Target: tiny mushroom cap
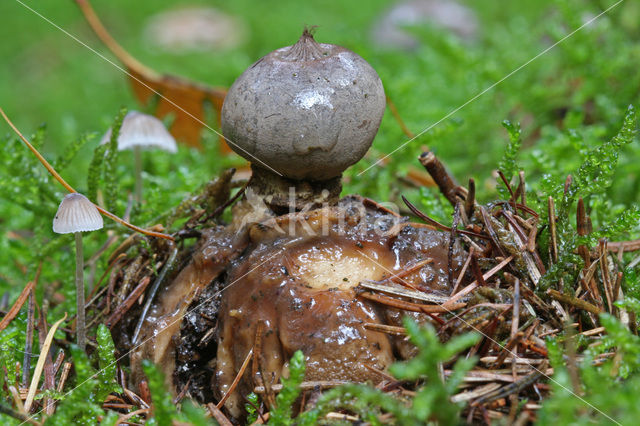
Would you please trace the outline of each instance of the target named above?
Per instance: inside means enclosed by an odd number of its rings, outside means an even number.
[[[97,208],[90,200],[80,193],[70,193],[64,197],[53,220],[53,231],[57,233],[62,234],[97,230],[103,228],[103,219]]]
[[[177,145],[175,140],[165,127],[162,121],[153,116],[136,111],[131,111],[126,114],[123,120],[118,139],[118,150],[123,150],[132,149],[136,147],[145,148],[157,148],[172,153],[177,152]],[[111,129],[109,129],[102,138],[100,143],[104,144],[110,141],[111,135]]]

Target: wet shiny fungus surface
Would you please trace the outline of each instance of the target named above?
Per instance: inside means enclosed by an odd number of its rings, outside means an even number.
[[[260,352],[252,357],[259,365],[249,367],[225,405],[234,418],[242,415],[244,403],[242,397],[265,379],[274,384],[287,372],[287,361],[297,349],[304,353],[306,364],[305,381],[326,380],[363,381],[379,382],[382,377],[364,365],[383,371],[396,359],[412,356],[412,347],[403,339],[365,328],[366,323],[400,325],[402,314],[396,309],[359,297],[356,287],[363,281],[391,282],[386,279],[421,262],[422,266],[403,276],[405,283],[417,289],[439,295],[448,295],[448,234],[417,225],[368,205],[357,197],[342,199],[338,206],[270,218],[242,229],[228,229],[236,234],[245,232],[248,236],[245,249],[226,264],[224,272],[207,286],[220,289],[214,311],[215,319],[208,327],[182,326],[182,342],[186,342],[184,333],[201,333],[197,340],[210,339],[204,344],[178,345],[177,386],[185,386],[186,377],[194,377],[194,368],[209,369],[207,378],[211,393],[216,400],[227,393],[243,362],[252,349]],[[195,273],[192,261],[190,273],[181,273],[171,286],[193,288],[193,283],[181,282],[196,275],[211,278],[211,274]],[[205,289],[199,299],[192,300],[202,310],[212,306],[211,292]],[[464,255],[456,243],[451,265],[455,271],[460,269]],[[413,313],[414,318],[425,320],[422,315]],[[191,320],[198,320],[197,310]],[[202,267],[216,268],[201,262]]]

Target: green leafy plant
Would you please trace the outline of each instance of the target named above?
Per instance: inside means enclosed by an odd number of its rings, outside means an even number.
[[[70,348],[73,359],[76,378],[75,385],[67,392],[55,397],[60,400],[59,405],[54,415],[46,420],[46,424],[51,425],[84,424],[96,424],[98,417],[104,417],[104,421],[113,419],[113,415],[105,417],[105,413],[102,407],[102,403],[109,394],[123,391],[116,381],[115,347],[109,331],[106,325],[102,324],[98,327],[97,334],[98,349],[96,353],[98,371],[94,368],[86,353],[73,344]]]
[[[96,400],[103,401],[109,394],[123,392],[116,380],[116,373],[115,346],[109,330],[106,325],[100,324],[97,330],[96,337],[98,345],[97,347],[98,367],[97,377],[98,383],[96,389]]]
[[[148,379],[149,388],[151,392],[154,414],[152,419],[149,424],[156,424],[160,426],[170,426],[172,423],[172,419],[178,417],[178,412],[176,407],[173,403],[171,393],[166,389],[164,376],[158,368],[148,359],[143,362],[143,370]]]
[[[296,351],[292,357],[289,364],[289,377],[281,379],[283,387],[276,399],[276,407],[270,411],[269,423],[276,425],[291,425],[295,422],[291,419],[292,413],[292,407],[300,393],[300,384],[304,379],[305,366],[304,361],[304,354],[300,351]]]
[[[519,123],[512,123],[508,120],[504,120],[502,124],[509,134],[509,142],[501,160],[499,163],[499,170],[503,172],[507,179],[510,181],[513,176],[521,169],[518,165],[516,160],[522,144],[522,140],[521,137],[522,131]],[[498,185],[500,193],[503,199],[508,199],[510,195],[505,187],[501,185]]]
[[[117,167],[119,154],[118,147],[118,139],[123,121],[127,111],[126,108],[121,108],[113,123],[112,128],[111,135],[104,158],[103,173],[103,177],[105,188],[105,203],[107,210],[116,211],[116,204],[118,197],[118,190],[119,186],[118,182]]]
[[[574,389],[570,376],[562,347],[558,339],[547,341],[551,363],[554,369],[552,384],[552,396],[544,401],[539,417],[539,424],[549,423],[585,425],[597,423],[603,424],[615,422],[620,424],[629,425],[635,424],[640,413],[640,408],[635,397],[640,388],[640,349],[640,338],[629,331],[619,320],[608,314],[602,314],[599,319],[608,333],[602,344],[587,350],[583,361],[578,364],[581,389]],[[594,362],[595,357],[616,348],[616,356],[599,365]]]
[[[101,407],[103,400],[97,398],[101,384],[95,369],[91,366],[91,362],[85,352],[81,350],[75,345],[71,345],[70,349],[73,359],[76,378],[76,385],[70,392],[63,395],[54,415],[46,420],[45,425],[52,425],[85,424],[87,425],[96,424],[98,417],[106,415],[104,411]]]
[[[247,423],[252,423],[256,421],[258,417],[257,408],[259,404],[259,400],[258,395],[252,392],[245,396],[246,400],[249,402],[245,404],[245,410],[247,414]]]
[[[635,109],[629,105],[621,130],[610,140],[586,152],[573,180],[565,188],[564,179],[553,183],[549,178],[542,186],[542,193],[552,197],[558,201],[557,218],[559,260],[541,280],[540,290],[545,290],[554,282],[566,275],[565,282],[571,282],[578,270],[574,265],[581,265],[583,261],[575,254],[578,244],[585,244],[592,245],[600,238],[613,238],[631,230],[637,229],[640,213],[636,206],[614,217],[604,214],[604,218],[610,220],[601,220],[600,226],[592,235],[580,238],[577,234],[571,220],[570,214],[573,210],[577,198],[582,197],[588,204],[591,200],[597,206],[601,207],[598,212],[607,205],[599,204],[605,190],[611,186],[621,150],[635,140],[637,121]],[[545,211],[543,201],[539,199],[538,203],[540,211]]]

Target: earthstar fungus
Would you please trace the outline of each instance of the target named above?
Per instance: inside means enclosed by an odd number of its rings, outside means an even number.
[[[376,134],[385,106],[385,95],[378,75],[361,57],[340,46],[317,43],[306,29],[295,45],[276,50],[249,67],[231,87],[222,110],[222,130],[237,153],[252,161],[253,175],[242,199],[234,205],[232,223],[204,229],[187,265],[166,286],[145,322],[139,339],[145,343],[132,354],[132,376],[141,378],[140,359],[149,358],[161,366],[177,389],[205,402],[225,400],[224,407],[236,419],[244,414],[242,398],[257,386],[273,384],[288,373],[288,361],[297,349],[305,354],[306,380],[380,381],[379,369],[383,371],[397,358],[411,357],[414,349],[406,340],[366,328],[367,323],[400,326],[404,313],[420,321],[430,321],[424,312],[408,312],[361,297],[359,283],[374,281],[385,286],[394,286],[393,276],[403,273],[402,281],[412,289],[442,297],[450,295],[448,268],[457,274],[466,256],[458,243],[449,245],[449,234],[416,224],[359,196],[340,197],[340,173],[364,156]],[[251,368],[239,376],[239,372],[252,353]]]

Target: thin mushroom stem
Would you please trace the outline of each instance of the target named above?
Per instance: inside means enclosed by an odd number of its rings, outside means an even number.
[[[140,146],[135,146],[133,150],[134,155],[135,175],[135,200],[137,204],[141,204],[142,202],[142,154]]]
[[[20,138],[27,147],[32,152],[55,179],[71,193],[76,193],[75,189],[68,184],[56,171],[50,164],[37,150],[22,134],[8,117],[0,106],[0,114],[13,130]],[[167,240],[174,241],[173,237],[169,235],[157,232],[146,230],[129,223],[99,206],[97,204],[96,207],[100,213],[106,216],[128,228],[137,232],[150,236],[167,239]]]
[[[85,308],[85,294],[84,290],[83,261],[82,232],[75,232],[76,256],[76,269],[75,278],[76,290],[77,312],[76,330],[77,344],[81,350],[85,351],[86,341],[86,331]]]
[[[25,352],[23,362],[23,368],[22,387],[26,388],[29,381],[31,357],[32,355],[32,350],[34,325],[35,303],[35,292],[33,288],[29,292],[27,316],[27,322],[25,344]]]

